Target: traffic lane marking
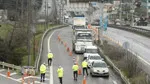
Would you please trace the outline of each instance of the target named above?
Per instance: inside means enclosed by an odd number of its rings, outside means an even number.
[[[9,79],[14,80],[12,81],[20,82],[20,81],[11,77],[9,77]],[[0,73],[0,76],[7,78],[8,78],[7,76],[3,74]]]
[[[11,76],[16,75],[18,73],[14,72],[9,75]]]
[[[53,67],[52,67],[53,65],[52,65],[49,67],[49,71],[50,73],[49,73],[49,79],[50,81],[49,81],[49,84],[53,84]],[[48,38],[48,52],[50,52],[52,50],[50,49],[50,41],[51,41],[51,38],[56,31],[55,29]],[[52,64],[53,64],[53,63]]]

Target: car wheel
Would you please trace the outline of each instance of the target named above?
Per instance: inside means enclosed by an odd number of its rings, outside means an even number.
[[[90,75],[93,77],[92,71],[91,73],[90,71]]]

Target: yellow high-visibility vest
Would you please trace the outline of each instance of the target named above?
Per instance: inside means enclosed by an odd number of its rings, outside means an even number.
[[[63,77],[63,68],[58,68],[57,71],[58,77]]]
[[[48,53],[48,58],[53,58],[53,54],[52,53]]]
[[[46,67],[43,63],[40,67],[40,73],[46,73]]]
[[[72,67],[73,71],[78,71],[79,68],[78,65],[73,65]]]
[[[83,60],[82,65],[83,68],[87,68],[88,63],[85,61],[84,62]]]

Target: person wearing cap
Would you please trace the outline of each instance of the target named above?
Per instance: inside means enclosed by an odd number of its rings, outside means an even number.
[[[87,67],[88,69],[88,64],[85,59],[82,63],[83,75],[84,76],[85,70],[88,77],[88,72]]]
[[[62,67],[60,65],[57,70],[57,72],[60,84],[63,84],[62,80],[63,76],[63,72],[64,72]]]
[[[51,66],[53,55],[53,53],[49,52],[47,56],[48,56],[48,65]]]
[[[40,67],[41,80],[41,82],[44,82],[45,80],[46,66],[45,63],[43,63]]]
[[[77,81],[78,73],[77,74],[79,67],[77,64],[78,63],[74,63],[73,67],[72,65],[74,79],[75,80]]]

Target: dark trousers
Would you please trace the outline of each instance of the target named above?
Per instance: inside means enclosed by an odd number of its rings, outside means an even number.
[[[62,77],[59,77],[60,84],[64,84],[62,82]]]
[[[41,73],[41,82],[44,82],[45,80],[45,73]]]
[[[88,71],[87,68],[83,68],[83,76],[85,72],[85,70],[87,75],[88,75]]]
[[[74,80],[77,80],[78,74],[77,72],[79,71],[73,71]]]
[[[48,61],[48,65],[51,66],[52,58],[49,58]]]

